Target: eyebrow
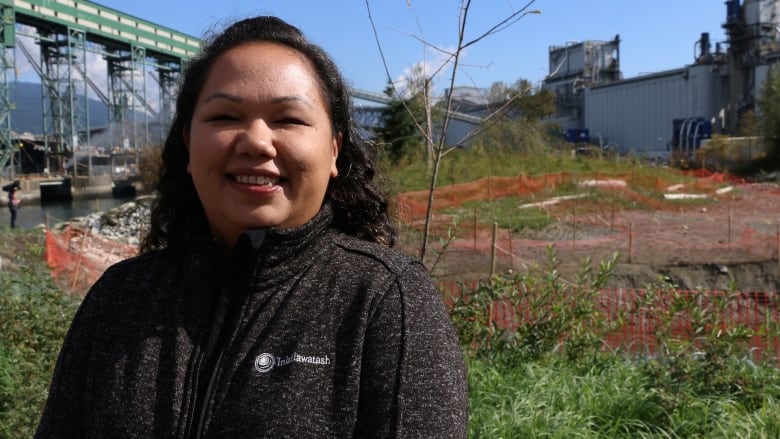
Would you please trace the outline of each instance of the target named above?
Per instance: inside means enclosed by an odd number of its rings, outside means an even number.
[[[297,102],[309,107],[314,107],[313,103],[309,100],[302,96],[296,95],[289,95],[285,96],[274,97],[271,101],[272,104],[280,104],[290,102]],[[204,102],[208,102],[219,99],[225,99],[237,103],[243,102],[243,99],[239,96],[224,92],[215,92],[207,97]]]

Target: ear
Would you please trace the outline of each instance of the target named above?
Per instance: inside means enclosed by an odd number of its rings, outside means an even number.
[[[338,176],[338,171],[336,163],[339,154],[342,146],[343,140],[343,136],[341,132],[339,132],[333,137],[332,142],[332,146],[331,177],[334,178]]]

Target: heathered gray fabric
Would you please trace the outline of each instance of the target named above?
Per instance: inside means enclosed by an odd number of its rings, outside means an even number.
[[[462,356],[444,306],[423,266],[396,251],[343,235],[328,227],[332,217],[326,208],[310,223],[298,229],[253,235],[262,245],[254,249],[250,238],[239,244],[223,276],[217,247],[194,238],[188,255],[175,256],[169,251],[151,253],[112,266],[88,293],[77,314],[60,353],[44,414],[36,438],[195,437],[200,427],[208,438],[356,437],[437,438],[466,438],[467,412],[467,387]],[[222,330],[211,360],[203,357],[213,326]],[[225,310],[224,325],[215,324],[215,309]],[[202,417],[192,413],[199,396],[203,400]],[[212,391],[206,399],[203,390],[212,378]],[[273,367],[266,371],[263,359],[272,358]],[[231,305],[220,309],[219,300]]]

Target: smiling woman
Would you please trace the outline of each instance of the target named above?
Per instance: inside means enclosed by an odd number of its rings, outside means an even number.
[[[374,183],[373,148],[359,136],[351,115],[346,83],[327,54],[304,38],[298,29],[272,16],[241,20],[211,38],[185,72],[172,128],[165,143],[158,195],[141,255],[113,266],[89,289],[61,350],[37,437],[466,437],[467,389],[462,355],[440,296],[422,264],[392,249],[395,233],[388,211],[388,201]]]
[[[327,102],[322,95],[319,82],[310,62],[300,53],[275,43],[250,43],[230,49],[218,58],[200,93],[189,129],[184,135],[190,154],[189,170],[214,235],[232,246],[244,230],[259,227],[290,227],[299,226],[311,220],[320,209],[329,180],[338,175],[336,160],[341,144],[340,137],[333,131]]]

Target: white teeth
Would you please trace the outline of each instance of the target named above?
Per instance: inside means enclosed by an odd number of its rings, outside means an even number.
[[[236,176],[236,181],[243,184],[258,185],[266,185],[270,187],[278,183],[278,179],[262,176]]]

